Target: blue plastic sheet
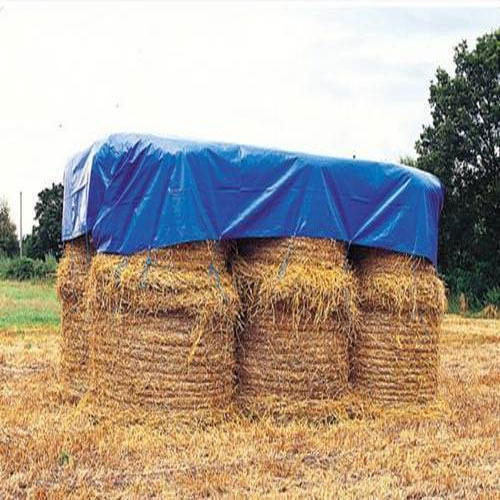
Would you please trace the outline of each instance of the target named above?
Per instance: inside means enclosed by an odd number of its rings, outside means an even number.
[[[196,142],[148,136],[117,134],[95,144],[72,159],[65,168],[62,240],[69,240],[90,232],[97,251],[124,254],[191,241],[259,237],[279,237],[302,236],[339,239],[349,243],[382,248],[426,257],[436,265],[439,218],[443,202],[443,190],[438,179],[430,174],[411,167],[370,161],[345,159],[279,151],[229,144]]]

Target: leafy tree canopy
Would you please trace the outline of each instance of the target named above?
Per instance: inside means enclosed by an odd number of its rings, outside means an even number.
[[[38,199],[35,208],[35,220],[37,224],[33,227],[32,238],[28,242],[27,255],[30,257],[43,259],[46,255],[51,254],[57,258],[61,257],[62,249],[61,232],[63,200],[63,185],[53,183],[51,187],[42,190],[38,195]]]
[[[483,296],[487,290],[500,283],[500,161],[500,30],[478,38],[475,48],[470,50],[465,40],[456,47],[454,56],[455,74],[451,75],[441,68],[437,70],[435,79],[430,86],[430,100],[432,124],[424,127],[416,146],[418,167],[431,172],[439,177],[445,188],[446,194],[441,224],[439,256],[440,266],[455,292],[467,292],[477,297]]]

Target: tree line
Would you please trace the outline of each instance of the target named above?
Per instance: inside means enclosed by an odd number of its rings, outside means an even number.
[[[417,158],[403,157],[402,162],[433,173],[440,179],[445,189],[445,201],[440,225],[438,267],[453,297],[463,293],[472,305],[478,307],[485,303],[500,305],[500,46],[500,29],[479,38],[474,48],[470,49],[464,40],[454,50],[454,75],[438,67],[434,80],[430,84],[430,106],[432,123],[424,126],[415,146]],[[27,257],[42,259],[47,253],[59,258],[62,252],[61,229],[63,190],[62,184],[53,184],[39,193],[35,209],[35,224],[31,235],[24,237],[23,246]],[[8,206],[3,201],[0,205],[0,253],[11,256],[19,252],[15,226],[10,220]]]

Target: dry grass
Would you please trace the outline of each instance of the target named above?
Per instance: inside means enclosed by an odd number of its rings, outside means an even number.
[[[174,496],[189,498],[212,496],[234,498],[317,497],[362,498],[498,498],[500,494],[500,453],[499,430],[500,398],[500,321],[467,319],[455,316],[446,316],[443,327],[439,403],[431,412],[415,408],[404,411],[389,411],[364,419],[345,419],[333,424],[317,424],[296,420],[281,424],[271,419],[256,421],[234,416],[214,426],[177,424],[170,420],[124,425],[117,416],[104,418],[91,414],[83,401],[76,405],[65,400],[57,377],[60,337],[54,326],[21,336],[13,330],[0,331],[0,498],[166,498]]]

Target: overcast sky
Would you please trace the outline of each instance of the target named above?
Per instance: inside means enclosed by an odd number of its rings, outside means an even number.
[[[0,197],[6,198],[17,226],[19,219],[19,190],[24,192],[23,231],[31,232],[36,194],[53,182],[60,182],[67,159],[94,141],[114,132],[135,132],[233,142],[349,157],[397,161],[400,155],[411,154],[423,124],[429,121],[428,87],[437,67],[452,68],[453,47],[463,38],[473,44],[477,37],[500,26],[500,3],[486,3],[421,3],[334,3],[218,3],[150,4],[125,2],[76,4],[52,3],[6,3],[0,0]]]

